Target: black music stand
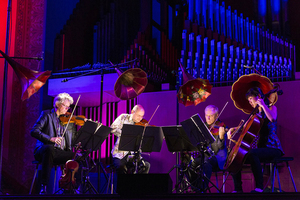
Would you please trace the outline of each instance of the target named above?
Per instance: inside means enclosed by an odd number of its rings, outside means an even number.
[[[162,131],[160,127],[146,126],[143,138],[143,142],[142,139],[142,134],[144,130],[143,126],[127,124],[124,124],[122,129],[122,133],[120,139],[119,149],[121,150],[128,151],[132,151],[136,152],[139,151],[140,143],[142,142],[141,148],[142,152],[160,152],[162,144],[163,139],[163,135]]]
[[[75,144],[76,144],[80,142],[83,149],[86,150],[91,150],[93,151],[101,146],[101,145],[107,137],[109,133],[110,133],[112,129],[111,128],[92,121],[87,120],[84,125],[79,129],[77,139],[76,137]]]
[[[89,167],[89,163],[88,163],[87,159],[86,159],[90,152],[94,151],[99,148],[104,141],[108,136],[112,129],[111,128],[89,120],[85,122],[84,126],[81,127],[78,132],[78,135],[75,141],[75,144],[80,142],[83,150],[87,150],[84,158],[87,167],[85,167],[86,173],[83,174],[83,169],[82,171],[82,175],[81,177],[83,178],[82,183],[81,191],[83,194],[92,189],[94,193],[99,194],[98,192],[89,180],[88,174],[95,166],[96,165],[93,159],[92,158],[93,163],[93,167]],[[102,165],[101,166],[103,171],[105,172]]]
[[[137,166],[140,159],[140,156],[141,152],[160,152],[162,146],[163,136],[162,130],[160,127],[148,126],[146,127],[137,125],[125,124],[124,124],[122,128],[122,133],[120,139],[119,150],[128,151],[132,151],[136,152],[134,157],[135,159],[134,163],[136,168],[135,173],[137,173]],[[145,127],[145,132],[144,130]]]
[[[198,151],[197,147],[195,147],[188,137],[181,125],[176,125],[178,126],[165,126],[161,127],[163,131],[168,150],[171,152],[179,152],[183,150],[188,151]]]
[[[203,188],[204,184],[205,185],[204,181],[206,180],[212,184],[220,193],[221,191],[209,180],[205,175],[203,169],[204,161],[204,157],[205,155],[209,156],[213,156],[214,154],[210,147],[210,144],[214,142],[215,140],[214,136],[210,132],[205,124],[199,114],[195,114],[190,118],[186,120],[181,122],[181,124],[192,144],[196,147],[197,147],[201,154],[201,164],[199,170],[199,180],[201,181],[200,186],[201,184],[200,192],[205,192],[208,188],[209,187]]]
[[[180,152],[181,154],[182,159],[181,160],[181,164],[177,165],[175,165],[169,170],[168,175],[173,169],[178,168],[179,170],[179,175],[178,179],[179,181],[177,182],[173,191],[176,190],[177,193],[181,193],[185,191],[188,187],[185,186],[187,185],[192,186],[192,184],[188,180],[184,179],[184,176],[187,171],[188,166],[190,161],[190,156],[186,157],[182,155],[187,155],[186,152],[198,151],[198,148],[194,146],[188,137],[181,125],[177,125],[175,126],[167,126],[161,127],[164,135],[168,150],[171,152]]]

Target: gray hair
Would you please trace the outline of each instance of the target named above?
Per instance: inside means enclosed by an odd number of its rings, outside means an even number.
[[[213,105],[209,105],[205,108],[205,112],[210,109],[214,110],[216,115],[217,114],[219,113],[219,110],[217,106]]]
[[[70,103],[71,105],[73,102],[73,98],[67,93],[61,93],[57,95],[54,99],[53,106],[56,107],[57,107],[57,104],[60,103],[65,102],[63,101],[68,100]]]

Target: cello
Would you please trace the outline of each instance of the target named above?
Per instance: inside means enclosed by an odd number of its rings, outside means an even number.
[[[233,173],[237,173],[242,167],[243,164],[246,159],[246,155],[250,149],[254,146],[257,141],[259,137],[259,132],[261,128],[263,123],[263,119],[262,117],[258,112],[259,105],[256,105],[256,106],[251,113],[246,121],[241,124],[237,129],[234,134],[239,133],[240,133],[239,140],[235,141],[235,145],[230,152],[225,163],[224,168],[226,170]],[[264,95],[264,99],[269,96],[269,95],[278,91],[279,87],[278,85],[275,85],[275,88],[267,93],[268,94]]]
[[[237,133],[241,132],[240,133],[239,139],[235,142],[235,146],[233,148],[230,152],[225,163],[224,168],[226,170],[230,172],[236,173],[241,169],[243,164],[245,160],[245,157],[248,152],[253,144],[254,140],[258,138],[258,134],[262,126],[263,122],[262,116],[260,114],[256,113],[255,113],[258,108],[258,104],[250,115],[247,121],[246,121],[234,132]]]

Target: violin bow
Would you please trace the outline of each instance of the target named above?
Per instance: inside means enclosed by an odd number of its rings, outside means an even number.
[[[147,126],[144,126],[144,128],[142,134],[141,141],[139,147],[139,151],[141,148],[143,139],[145,131],[145,130]],[[149,124],[152,118],[156,112],[160,105],[158,105],[156,109],[149,120],[148,123]]]
[[[149,125],[150,123],[150,122],[156,112],[160,105],[158,105],[156,109],[152,115],[148,122]]]
[[[218,116],[218,117],[212,125],[210,129],[208,130],[211,131],[211,130],[214,126],[217,121],[221,115],[228,103],[228,100],[222,109],[219,115]]]
[[[81,96],[80,94],[79,96],[74,107],[74,109],[73,109],[68,121],[64,130],[63,135],[62,133],[62,138],[63,138],[65,134],[71,119],[76,108],[78,103]]]
[[[139,149],[138,152],[141,153],[141,149],[144,135],[145,134],[145,130],[147,126],[145,125],[142,133],[141,140],[139,145]],[[152,115],[149,121],[148,120],[148,124],[149,124],[152,118],[156,112],[160,105],[158,105],[156,109]],[[135,169],[135,173],[137,173],[138,169],[137,162],[136,160]],[[139,154],[137,159],[136,157],[137,160],[141,158],[140,157]]]

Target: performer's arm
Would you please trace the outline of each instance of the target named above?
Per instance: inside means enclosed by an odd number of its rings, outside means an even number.
[[[43,111],[40,116],[39,118],[33,127],[31,131],[31,136],[39,140],[44,143],[49,143],[51,138],[50,136],[44,133],[43,132],[44,127],[47,126],[48,120],[47,121],[48,115]]]
[[[267,106],[263,100],[259,98],[257,101],[257,103],[263,110],[266,115],[267,118],[272,122],[276,121],[277,117],[277,109],[275,105],[273,105],[269,107]]]
[[[123,125],[126,115],[122,114],[120,116],[116,118],[114,122],[111,124],[111,128],[114,129],[110,132],[119,137],[120,137],[122,132],[122,130],[121,130],[123,126]]]
[[[226,137],[225,134],[226,136],[225,132],[225,128],[223,127],[219,127],[219,134],[216,140],[216,143],[219,149],[224,149],[225,147],[225,141],[227,140],[223,139]]]

